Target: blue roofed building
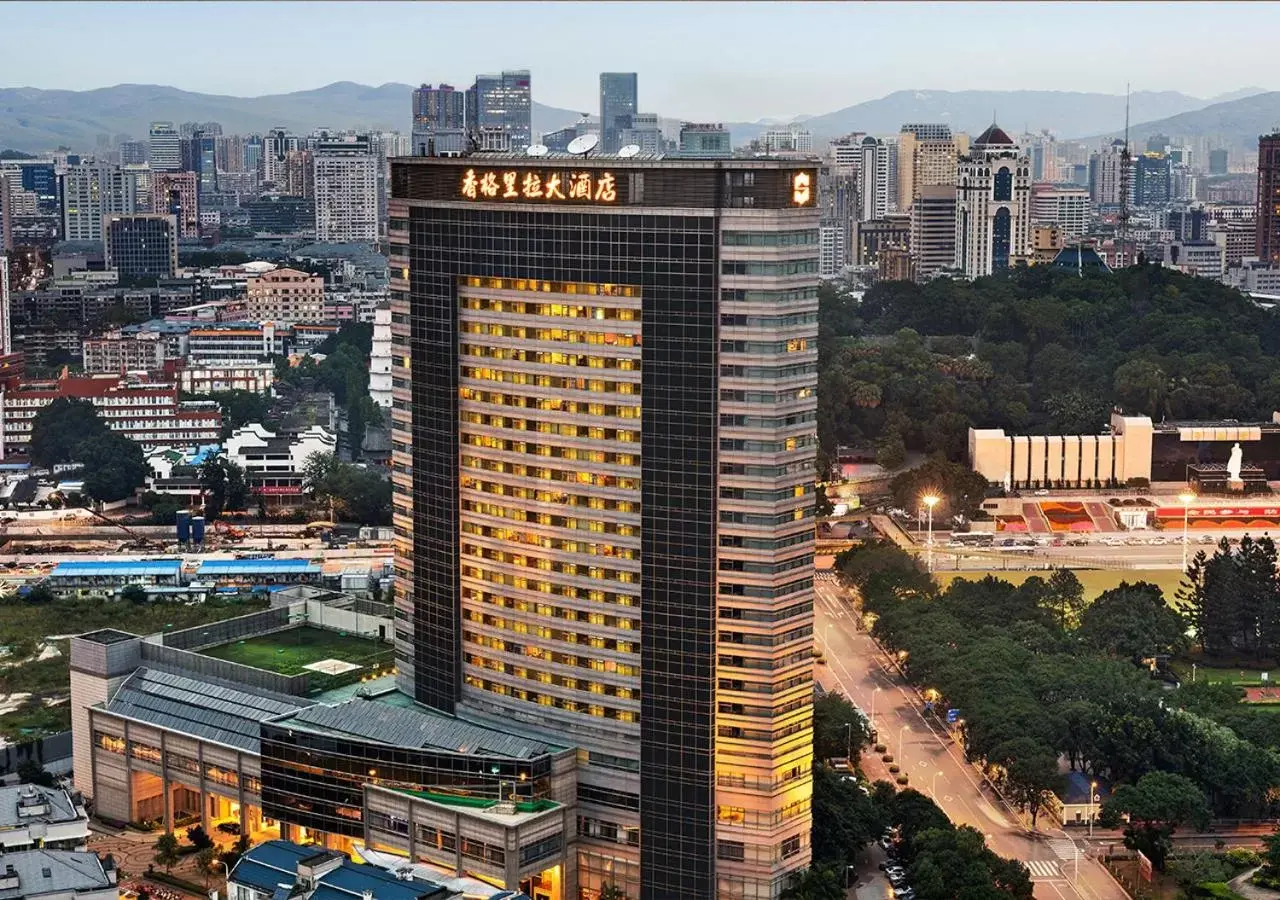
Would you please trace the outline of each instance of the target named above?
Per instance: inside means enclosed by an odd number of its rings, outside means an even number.
[[[208,560],[200,564],[195,575],[196,581],[215,584],[220,587],[254,587],[264,585],[302,584],[319,582],[322,574],[322,567],[305,559],[287,559],[264,558],[260,559],[226,559]]]
[[[371,897],[381,900],[461,900],[463,894],[442,883],[417,876],[405,878],[379,867],[352,861],[341,852],[276,840],[264,843],[247,851],[229,874],[228,885],[228,900],[274,900],[279,897],[295,900],[360,900]]]
[[[154,589],[177,588],[183,584],[181,559],[160,559],[112,561],[80,560],[60,562],[48,576],[48,586],[58,595],[113,597],[130,584]]]

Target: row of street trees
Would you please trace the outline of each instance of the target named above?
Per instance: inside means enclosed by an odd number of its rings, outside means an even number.
[[[1273,816],[1275,788],[1280,785],[1280,754],[1232,728],[1231,714],[1239,715],[1239,691],[1230,698],[1198,684],[1167,692],[1138,661],[1186,650],[1186,624],[1154,585],[1125,583],[1086,605],[1078,580],[1068,571],[1056,571],[1048,580],[1033,576],[1017,586],[990,576],[979,581],[956,580],[943,591],[917,566],[915,559],[892,545],[875,545],[845,553],[837,562],[845,576],[859,588],[866,610],[876,616],[872,633],[886,647],[899,654],[908,677],[918,686],[939,691],[943,708],[958,708],[967,756],[986,765],[1012,798],[1035,816],[1059,783],[1058,760],[1064,757],[1071,768],[1133,788],[1116,792],[1114,809],[1136,813],[1158,787],[1166,811],[1175,806],[1187,814],[1150,819],[1162,828],[1197,821],[1200,804],[1212,814],[1235,817]],[[1146,834],[1147,846],[1158,855],[1161,842]],[[1140,823],[1132,828],[1136,836],[1152,831]],[[1166,799],[1171,792],[1178,795],[1177,805]]]

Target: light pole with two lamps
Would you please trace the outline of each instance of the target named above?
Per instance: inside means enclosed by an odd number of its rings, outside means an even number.
[[[927,571],[933,572],[933,512],[935,505],[939,502],[940,498],[936,495],[932,494],[926,494],[921,499],[927,510],[927,526],[928,530],[927,545]]]

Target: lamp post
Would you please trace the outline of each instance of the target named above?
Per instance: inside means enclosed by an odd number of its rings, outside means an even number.
[[[927,544],[927,568],[929,572],[933,572],[933,511],[934,507],[939,501],[939,497],[932,494],[926,494],[921,499],[927,510],[928,533]]]
[[[904,736],[906,732],[910,730],[909,724],[903,724],[900,729],[897,760],[900,766],[903,760]]]
[[[852,722],[846,722],[845,726],[847,734],[847,757],[851,762],[852,758]]]
[[[1179,498],[1183,505],[1183,511],[1182,556],[1182,569],[1184,573],[1188,565],[1188,539],[1189,507],[1190,503],[1194,501],[1195,495],[1188,492],[1180,495]]]
[[[871,698],[870,721],[872,728],[875,728],[876,704],[876,695],[883,689],[878,686],[873,689],[871,694]]]
[[[1093,833],[1094,820],[1096,816],[1095,811],[1095,806],[1098,796],[1096,792],[1098,784],[1095,780],[1090,783],[1089,808],[1089,838],[1092,839]]]
[[[936,783],[938,776],[942,774],[941,770],[937,769],[933,774],[931,782],[931,794],[935,803],[937,802]]]

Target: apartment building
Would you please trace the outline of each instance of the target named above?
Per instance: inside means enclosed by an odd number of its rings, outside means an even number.
[[[325,294],[323,277],[309,274],[292,268],[279,268],[255,277],[248,277],[246,286],[247,312],[249,320],[281,323],[310,322],[315,323],[324,321]]]

